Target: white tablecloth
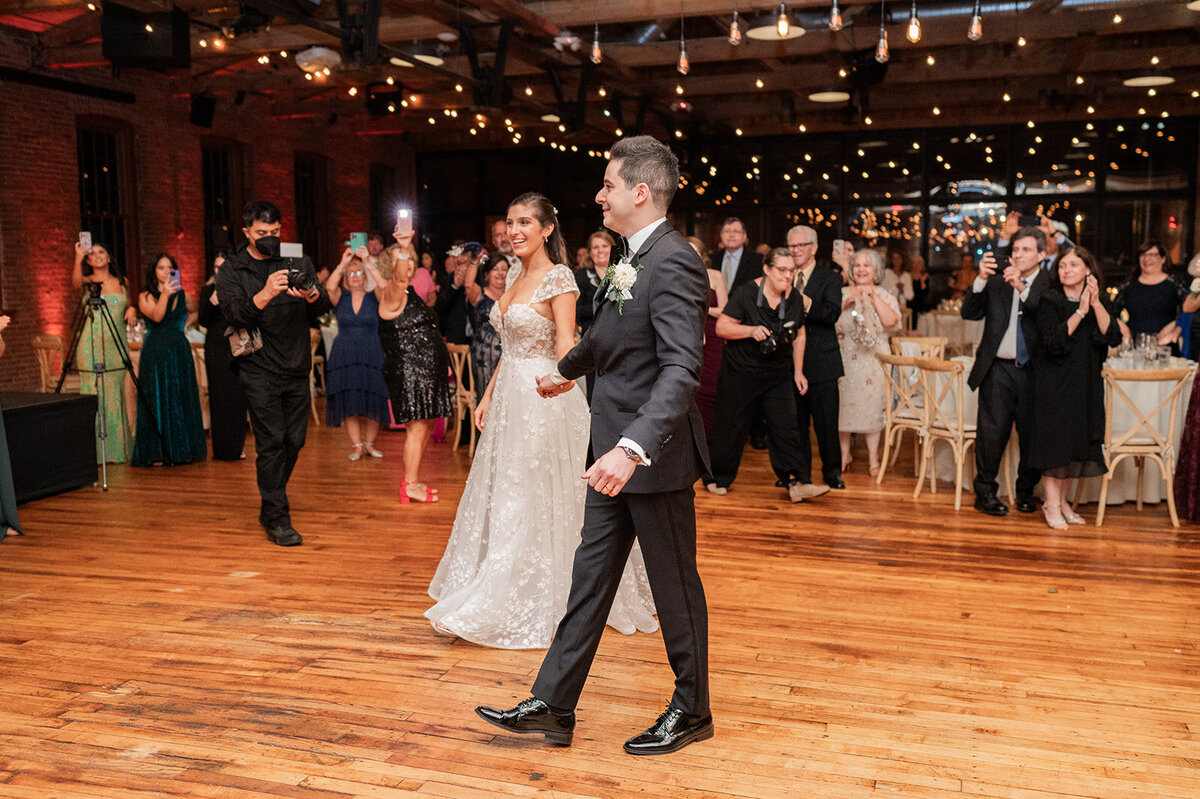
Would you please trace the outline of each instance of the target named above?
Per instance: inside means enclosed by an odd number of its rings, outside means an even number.
[[[947,347],[952,352],[962,354],[972,354],[983,336],[984,320],[963,320],[958,312],[936,310],[921,315],[918,319],[917,326],[918,333],[923,336],[942,336],[947,338]]]
[[[1125,458],[1118,466],[1109,487],[1106,505],[1114,505],[1136,500],[1137,489],[1136,466],[1132,458]],[[1170,382],[1120,382],[1121,386],[1133,401],[1146,410],[1153,408],[1167,396],[1174,384]],[[1165,499],[1166,484],[1157,465],[1147,462],[1143,475],[1143,501],[1155,504]],[[938,480],[953,482],[955,471],[953,456],[945,444],[935,445],[934,469]],[[1115,403],[1113,429],[1117,431],[1125,430],[1135,422],[1132,412],[1120,397],[1114,397]],[[1182,434],[1187,402],[1191,392],[1191,378],[1182,390],[1177,410],[1177,420],[1173,445],[1178,448]],[[975,424],[978,410],[978,393],[964,385],[964,423]],[[1089,478],[1084,481],[1081,502],[1098,503],[1102,478]],[[1160,411],[1155,418],[1156,429],[1167,431],[1169,406]],[[1133,368],[1134,364],[1119,358],[1112,358],[1107,362],[1116,369]],[[974,361],[973,357],[962,356],[951,359],[964,364],[965,373],[969,373]],[[1160,364],[1161,368],[1176,368],[1186,363],[1182,358]],[[948,395],[942,410],[953,418],[952,398]],[[974,475],[974,453],[973,449],[968,456],[969,467],[964,474]],[[1015,471],[1016,443],[1015,430],[1010,445],[1014,460],[1012,467]],[[1005,494],[1003,475],[998,476],[1001,495]],[[971,482],[965,477],[964,488],[971,490]]]

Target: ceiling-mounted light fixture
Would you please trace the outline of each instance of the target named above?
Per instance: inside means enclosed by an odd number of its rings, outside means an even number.
[[[776,30],[779,38],[784,39],[788,38],[789,28],[790,27],[785,4],[781,1],[776,26]]]
[[[835,32],[840,31],[843,27],[843,21],[837,0],[833,0],[833,4],[831,10],[828,25],[829,30]]]
[[[1175,82],[1175,78],[1167,75],[1154,73],[1144,73],[1133,77],[1127,78],[1122,81],[1123,85],[1128,87],[1143,88],[1149,88],[1169,85]]]
[[[909,42],[915,44],[919,42],[921,37],[921,24],[917,15],[916,1],[913,0],[910,14],[910,18],[907,29],[906,37]]]
[[[841,90],[831,89],[809,93],[808,98],[811,102],[826,103],[838,103],[847,101],[852,97],[849,93]]]
[[[681,15],[680,28],[680,54],[676,68],[679,74],[686,76],[690,70],[690,66],[686,50],[684,23],[683,0],[680,0]]]
[[[973,15],[969,24],[968,35],[969,40],[974,41],[978,41],[982,38],[983,34],[981,17],[980,0],[975,0]]]
[[[890,55],[885,26],[885,0],[881,0],[881,16],[879,32],[880,34],[875,53],[875,60],[879,63],[886,63],[890,60]]]
[[[602,61],[602,54],[599,39],[598,19],[594,28],[594,36],[591,51],[590,59],[593,64],[600,64]]]
[[[728,40],[729,44],[736,47],[742,43],[742,35],[739,23],[739,13],[736,5],[733,14],[733,18],[730,26]]]

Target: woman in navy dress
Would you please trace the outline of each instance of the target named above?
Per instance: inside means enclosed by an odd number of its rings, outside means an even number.
[[[378,333],[379,303],[376,295],[367,289],[367,270],[370,256],[364,246],[356,253],[347,248],[325,284],[337,316],[338,332],[326,361],[326,425],[332,427],[345,426],[352,445],[349,460],[357,462],[364,454],[381,459],[382,453],[374,445],[380,426],[388,422],[388,394],[382,371],[384,357]]]
[[[136,466],[147,466],[162,462],[181,464],[205,460],[208,455],[191,346],[184,333],[190,314],[186,293],[180,287],[178,266],[172,256],[161,253],[153,258],[146,271],[143,290],[138,297],[139,309],[147,321],[147,332],[142,346],[138,371],[140,384],[146,401],[138,403],[137,422],[132,462]]]

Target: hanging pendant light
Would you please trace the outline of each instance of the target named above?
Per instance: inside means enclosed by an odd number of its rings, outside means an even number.
[[[690,66],[686,50],[686,45],[684,31],[684,19],[683,2],[681,0],[680,5],[681,10],[680,31],[680,53],[677,65],[677,70],[680,75],[686,76],[690,70]]]
[[[728,41],[731,46],[739,46],[742,42],[742,35],[738,19],[738,10],[735,9],[729,31]]]
[[[591,51],[590,59],[593,64],[600,64],[603,57],[599,40],[599,36],[598,21],[597,22],[594,29],[594,36]]]
[[[840,31],[843,27],[843,21],[837,0],[833,0],[833,3],[829,19],[828,26],[829,30],[835,32]]]
[[[913,0],[906,36],[907,40],[911,43],[915,44],[919,42],[921,37],[921,24],[918,18],[915,0]]]
[[[968,34],[968,38],[972,41],[979,41],[983,35],[980,5],[980,0],[975,0],[974,11],[969,25]]]
[[[881,10],[880,35],[875,52],[875,60],[880,63],[886,63],[890,60],[890,55],[885,26],[885,18],[886,20],[884,0],[881,0]]]
[[[780,5],[776,28],[779,39],[787,39],[790,29],[790,25],[785,4],[781,2]]]

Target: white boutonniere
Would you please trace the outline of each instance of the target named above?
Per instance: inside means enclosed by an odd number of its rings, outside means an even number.
[[[641,264],[634,266],[626,255],[615,265],[610,267],[605,278],[608,285],[606,292],[606,298],[617,303],[619,313],[623,314],[623,301],[632,298],[632,289],[636,283],[639,273],[643,268]]]

